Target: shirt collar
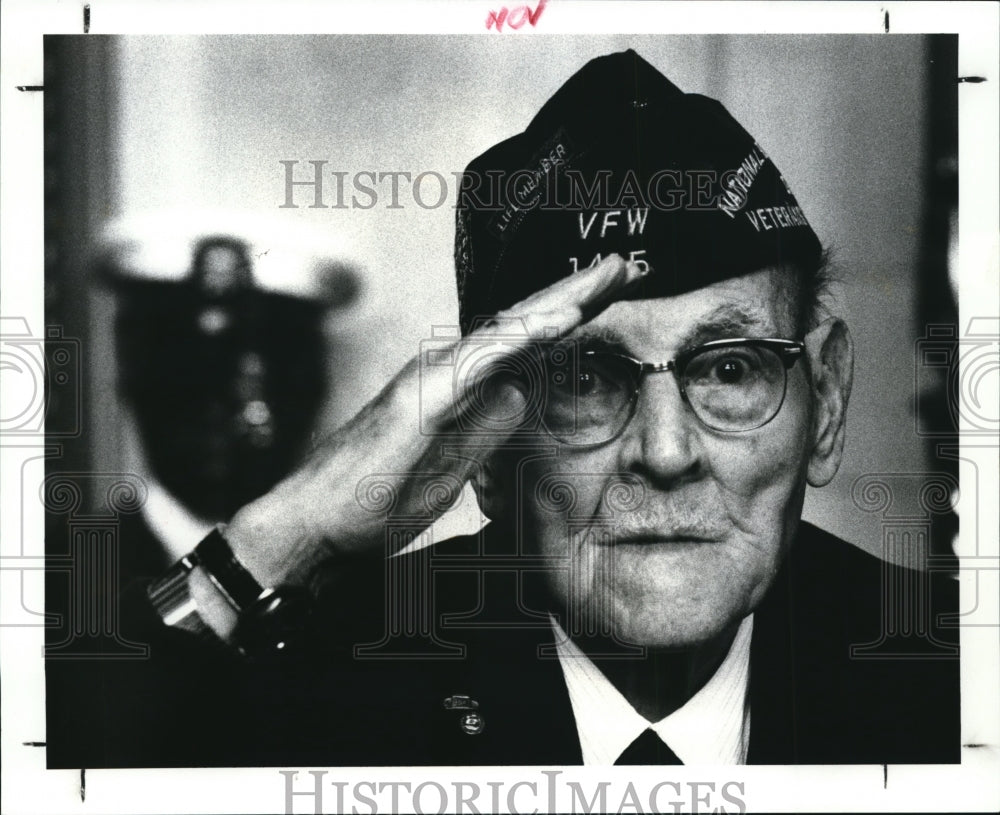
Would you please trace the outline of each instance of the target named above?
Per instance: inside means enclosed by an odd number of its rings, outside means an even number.
[[[752,613],[742,621],[724,660],[706,684],[680,708],[659,721],[652,724],[644,718],[566,634],[553,617],[557,652],[575,716],[584,765],[612,765],[635,738],[648,728],[652,728],[670,747],[684,764],[742,764],[746,761],[750,722],[747,695],[749,680],[749,657],[753,618]]]

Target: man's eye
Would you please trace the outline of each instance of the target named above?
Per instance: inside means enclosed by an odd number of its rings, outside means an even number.
[[[578,391],[578,396],[594,396],[609,392],[613,387],[610,381],[594,368],[585,368],[580,371],[577,379]]]
[[[592,398],[607,397],[620,390],[621,386],[609,372],[602,369],[601,365],[587,364],[581,366],[573,377],[568,370],[559,371],[552,377],[553,395],[559,396],[563,398]]]
[[[686,370],[688,380],[705,385],[728,386],[737,386],[746,384],[759,376],[764,368],[764,362],[758,349],[746,348],[738,350],[720,349],[700,354],[691,361]]]
[[[727,357],[715,363],[713,372],[716,379],[723,384],[737,384],[744,378],[748,371],[748,367],[743,359],[732,357]]]

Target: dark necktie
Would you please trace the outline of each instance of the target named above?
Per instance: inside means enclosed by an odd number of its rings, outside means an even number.
[[[681,765],[682,763],[675,753],[662,740],[652,729],[645,729],[625,750],[615,762],[615,765]]]

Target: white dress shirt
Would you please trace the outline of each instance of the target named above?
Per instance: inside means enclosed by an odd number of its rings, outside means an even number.
[[[557,652],[570,696],[585,765],[613,765],[625,749],[647,728],[654,730],[684,764],[745,764],[750,728],[750,713],[747,695],[749,680],[749,659],[753,614],[743,620],[725,658],[709,681],[681,707],[658,722],[652,723],[639,714],[593,662],[572,642],[554,619]]]

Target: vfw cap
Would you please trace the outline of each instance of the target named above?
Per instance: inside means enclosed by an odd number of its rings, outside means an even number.
[[[756,141],[717,100],[682,91],[633,50],[595,58],[578,71],[545,103],[523,132],[492,147],[467,165],[459,191],[455,256],[462,329],[467,333],[477,317],[490,315],[613,252],[648,265],[653,272],[642,283],[641,297],[671,296],[768,267],[808,268],[819,263],[823,248],[780,172]]]

